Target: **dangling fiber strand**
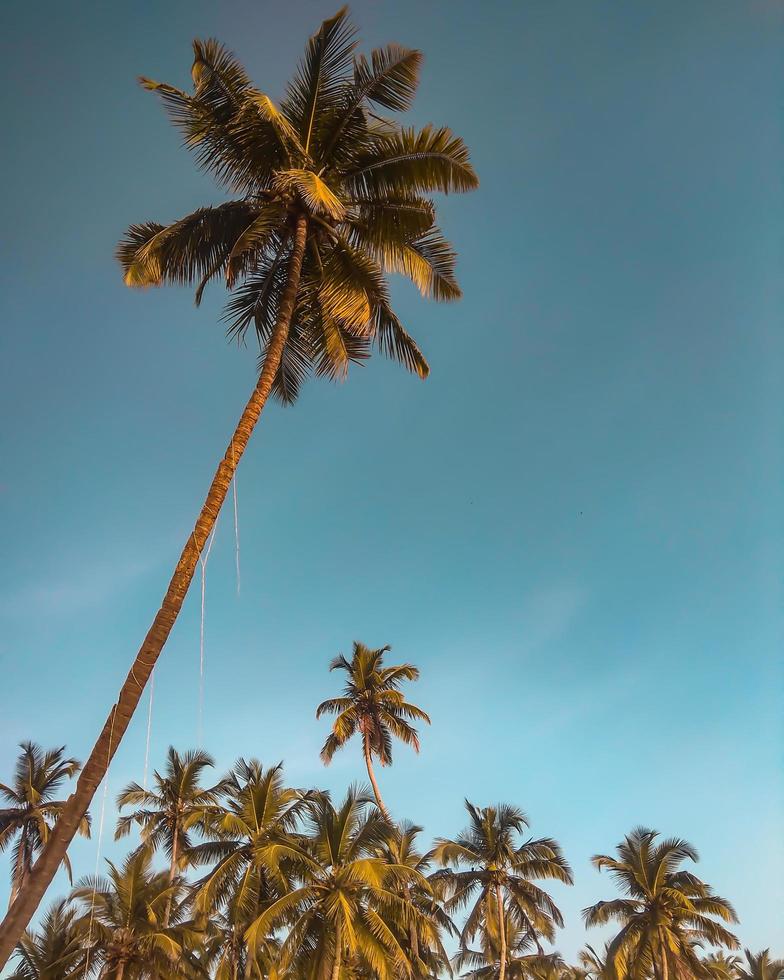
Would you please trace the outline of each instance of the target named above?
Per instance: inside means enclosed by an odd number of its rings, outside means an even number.
[[[150,693],[148,711],[145,754],[143,780],[143,788],[146,792],[147,786],[151,735],[151,731],[153,704],[155,670],[154,666],[150,676]]]
[[[200,675],[198,717],[198,744],[200,748],[202,744],[204,694],[205,637],[205,604],[206,582],[206,568],[212,546],[214,541],[217,528],[216,524],[209,539],[204,557],[199,556],[201,567],[201,609],[200,632]]]
[[[234,444],[232,438],[232,461],[234,469],[234,474],[232,480],[234,515],[235,549],[236,583],[237,595],[240,595],[241,580],[240,571],[240,552],[238,522],[237,480],[236,465],[234,457]]]

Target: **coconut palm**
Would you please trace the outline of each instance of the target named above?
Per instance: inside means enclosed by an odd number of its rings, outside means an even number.
[[[193,950],[200,938],[186,918],[183,883],[179,878],[170,883],[167,871],[156,872],[152,869],[150,852],[145,849],[136,849],[119,868],[108,860],[108,878],[92,877],[84,879],[74,891],[73,898],[82,909],[80,924],[89,953],[89,967],[100,970],[100,977],[109,980],[139,980],[158,977],[162,980],[172,980],[198,972]],[[170,916],[169,925],[163,925],[167,909]]]
[[[171,746],[168,751],[166,767],[162,775],[156,770],[153,775],[154,789],[146,790],[137,783],[131,782],[116,798],[119,811],[128,806],[137,807],[130,813],[119,817],[114,839],[119,839],[129,834],[135,824],[141,829],[142,845],[151,851],[164,850],[169,859],[169,882],[173,881],[178,870],[186,865],[193,843],[193,831],[202,832],[210,818],[218,814],[223,783],[207,788],[201,787],[200,782],[205,770],[214,767],[214,759],[203,750],[189,751],[181,755]],[[168,914],[164,914],[164,925],[168,925]]]
[[[605,973],[608,947],[606,942],[601,954],[590,944],[585,945],[578,955],[579,966],[585,976],[593,980],[601,980]]]
[[[737,980],[780,980],[784,975],[784,959],[771,959],[768,948],[754,955],[749,949],[745,949],[744,953],[746,960],[745,964],[739,961],[737,965]]]
[[[8,980],[72,980],[84,974],[86,955],[83,930],[77,922],[78,911],[65,900],[60,900],[52,905],[45,914],[37,930],[26,932],[16,949],[17,960]]]
[[[573,882],[571,870],[557,842],[550,838],[519,840],[528,826],[528,819],[521,810],[509,804],[480,808],[466,800],[465,804],[469,817],[469,825],[455,840],[439,839],[433,851],[434,859],[447,869],[437,875],[447,888],[449,897],[444,906],[449,913],[471,905],[461,933],[461,946],[467,950],[474,938],[484,932],[498,936],[499,980],[505,979],[508,956],[506,921],[508,916],[521,932],[521,942],[533,943],[540,955],[544,954],[539,937],[553,941],[554,927],[563,925],[562,915],[551,897],[533,881],[545,879],[558,880],[569,884]]]
[[[217,41],[195,41],[191,92],[144,78],[142,84],[159,95],[198,161],[234,199],[166,223],[148,222],[131,226],[117,250],[129,286],[196,283],[198,300],[207,281],[220,278],[235,291],[227,309],[229,334],[240,339],[254,331],[260,347],[259,377],[210,486],[206,501],[185,544],[165,596],[79,779],[77,790],[62,814],[60,832],[53,837],[0,931],[1,968],[45,892],[129,724],[151,672],[175,622],[246,445],[270,394],[290,404],[308,372],[339,379],[374,346],[424,378],[429,371],[424,357],[391,308],[386,274],[398,272],[411,279],[425,296],[438,300],[458,299],[454,252],[436,225],[432,193],[466,191],[478,185],[464,142],[444,127],[407,128],[377,113],[407,110],[416,92],[421,53],[394,45],[373,50],[369,58],[356,52],[354,32],[344,9],[324,23],[308,43],[305,55],[279,106],[253,84],[239,61]]]
[[[737,923],[737,917],[729,901],[714,894],[711,888],[692,873],[681,868],[685,860],[698,861],[697,851],[687,842],[678,838],[661,839],[657,831],[641,827],[633,830],[617,848],[617,857],[597,855],[591,861],[598,870],[609,869],[624,898],[600,902],[584,910],[583,917],[587,926],[603,926],[615,921],[621,925],[620,931],[608,946],[605,973],[612,978],[622,976],[635,980],[653,974],[656,980],[665,980],[686,971],[699,975],[703,972],[695,947],[695,941],[736,950],[739,946],[737,938],[720,923]]]
[[[330,662],[330,671],[339,669],[345,671],[347,676],[343,696],[326,700],[319,705],[316,711],[317,719],[326,713],[338,715],[321,751],[321,758],[325,764],[329,764],[337,750],[341,748],[357,733],[361,735],[364,759],[378,807],[388,821],[389,813],[383,801],[375,775],[372,762],[373,756],[377,757],[383,767],[392,763],[392,736],[419,751],[419,738],[416,730],[410,723],[411,719],[430,723],[429,717],[422,709],[405,700],[398,688],[404,680],[415,681],[419,676],[419,670],[410,663],[387,667],[382,664],[384,656],[392,647],[373,649],[355,641],[350,662],[341,653]]]
[[[442,976],[444,971],[450,972],[449,958],[442,942],[442,937],[456,935],[457,930],[441,904],[438,888],[431,882],[425,883],[431,864],[431,855],[420,850],[416,842],[423,829],[406,820],[394,826],[379,852],[388,865],[410,868],[415,874],[412,880],[403,879],[397,884],[393,881],[390,886],[407,905],[411,905],[418,913],[416,918],[412,918],[396,933],[399,944],[408,950],[411,962],[413,977],[421,979]],[[397,928],[393,921],[390,928]]]
[[[706,977],[710,980],[739,980],[739,971],[742,959],[737,955],[720,951],[711,953],[700,960]]]
[[[233,976],[233,971],[243,971],[277,952],[274,937],[267,936],[267,947],[258,940],[252,957],[248,960],[243,936],[248,927],[271,903],[287,893],[291,885],[291,874],[286,864],[292,858],[300,859],[300,842],[293,833],[315,795],[284,786],[282,764],[265,769],[257,760],[247,761],[240,759],[225,782],[223,808],[210,822],[210,834],[214,839],[193,847],[190,853],[194,864],[210,864],[210,870],[195,885],[195,911],[208,923],[222,917],[226,932],[224,938],[213,944],[219,962],[227,977]]]
[[[28,741],[20,743],[21,752],[17,759],[12,785],[0,784],[0,796],[8,805],[0,810],[0,852],[13,845],[11,890],[9,907],[13,904],[18,892],[24,885],[32,867],[34,858],[49,839],[51,832],[65,805],[65,801],[54,799],[64,781],[75,776],[81,765],[76,759],[65,757],[65,746],[45,751],[37,744]],[[89,817],[85,813],[77,829],[84,836],[89,837],[90,829]],[[71,877],[70,863],[65,853],[61,859]]]
[[[518,924],[505,912],[504,935],[507,946],[504,969],[507,980],[565,980],[567,968],[559,954],[539,954],[528,929]],[[477,936],[479,948],[470,948],[463,944],[454,958],[454,969],[466,980],[497,980],[501,972],[500,934],[492,919],[487,928],[480,930]]]
[[[264,910],[245,934],[251,948],[284,925],[289,929],[280,951],[279,969],[316,980],[339,980],[341,973],[363,975],[370,973],[380,980],[389,980],[401,974],[411,975],[411,963],[405,947],[397,937],[412,918],[419,928],[421,917],[415,908],[401,899],[397,885],[408,883],[428,884],[413,868],[388,863],[379,853],[391,829],[364,793],[352,788],[337,809],[325,795],[312,803],[307,837],[303,842],[299,863],[300,884]]]

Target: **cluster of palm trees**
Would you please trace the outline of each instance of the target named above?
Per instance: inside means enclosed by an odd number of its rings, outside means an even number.
[[[401,980],[456,975],[485,980],[675,980],[776,980],[784,974],[784,962],[746,952],[745,964],[734,954],[740,943],[727,926],[737,920],[731,905],[682,865],[698,858],[690,844],[646,829],[633,830],[618,847],[616,856],[598,855],[593,865],[610,870],[623,896],[585,909],[586,925],[618,924],[617,932],[600,954],[586,946],[577,965],[567,965],[552,947],[563,916],[542,882],[572,883],[572,872],[556,840],[529,837],[526,814],[512,805],[479,807],[466,801],[468,825],[455,839],[436,839],[429,849],[421,843],[421,827],[393,820],[381,797],[372,761],[389,764],[394,736],[418,749],[418,736],[411,720],[428,721],[426,713],[403,697],[401,683],[419,676],[413,664],[384,665],[386,651],[355,644],[351,659],[339,655],[330,666],[347,672],[342,696],[323,702],[316,711],[336,714],[321,755],[325,761],[357,734],[374,792],[352,786],[338,803],[322,790],[288,787],[282,766],[241,759],[220,780],[209,779],[214,760],[204,751],[168,752],[165,767],[154,772],[150,789],[131,782],[118,796],[117,839],[138,833],[138,844],[121,864],[107,863],[107,876],[84,878],[17,944],[13,980],[66,980],[83,976],[128,980],[179,977],[211,977],[217,980]],[[18,889],[31,859],[55,827],[62,804],[54,796],[79,765],[60,749],[45,753],[30,743],[23,745],[11,786],[0,785],[8,806],[0,812],[0,847],[12,846],[12,883]]]

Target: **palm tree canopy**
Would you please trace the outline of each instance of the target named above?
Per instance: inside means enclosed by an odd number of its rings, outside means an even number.
[[[450,894],[445,906],[450,913],[466,907],[470,908],[461,935],[461,946],[466,950],[477,935],[489,934],[491,944],[493,935],[498,935],[498,894],[503,899],[502,917],[511,919],[513,926],[520,931],[520,943],[533,943],[541,954],[540,936],[552,942],[555,928],[563,925],[562,913],[546,891],[534,884],[535,880],[556,880],[569,884],[573,882],[572,872],[557,842],[550,838],[519,840],[528,826],[528,818],[519,808],[506,804],[480,808],[466,800],[465,804],[469,817],[469,826],[455,839],[437,839],[433,852],[433,858],[447,870],[436,873],[435,877],[443,882]]]
[[[698,861],[698,855],[693,846],[679,838],[660,839],[658,832],[638,826],[617,846],[617,857],[597,854],[591,861],[598,870],[608,869],[625,897],[597,903],[583,911],[585,926],[602,926],[612,922],[620,923],[621,929],[607,949],[606,971],[611,978],[622,974],[634,980],[659,969],[663,958],[667,968],[686,968],[698,976],[706,974],[695,951],[695,941],[736,950],[739,945],[737,938],[720,923],[737,923],[737,916],[729,901],[714,894],[711,888],[692,873],[680,868],[685,860]]]
[[[347,743],[355,734],[360,733],[367,744],[371,754],[377,756],[382,765],[390,765],[392,761],[392,736],[419,751],[419,736],[411,721],[418,720],[430,724],[429,716],[420,708],[405,700],[399,689],[403,681],[416,681],[420,675],[418,669],[410,664],[384,667],[383,657],[391,648],[387,646],[373,650],[355,641],[350,662],[340,653],[330,664],[330,670],[344,670],[347,676],[343,696],[326,700],[319,705],[316,711],[317,719],[326,713],[337,715],[332,731],[327,738],[321,752],[321,758],[328,765],[336,751]]]
[[[769,948],[754,955],[749,949],[744,949],[746,963],[737,962],[737,980],[780,980],[784,975],[784,960],[771,958]]]
[[[155,770],[153,777],[154,789],[146,790],[137,783],[131,782],[117,797],[117,805],[120,810],[130,806],[136,808],[131,812],[119,817],[114,839],[125,837],[135,824],[140,828],[143,845],[152,851],[163,850],[171,860],[174,856],[182,864],[193,844],[191,832],[195,829],[203,832],[210,815],[217,812],[223,781],[207,789],[201,785],[201,778],[206,770],[214,766],[214,761],[209,754],[201,750],[180,753],[170,746],[166,766],[162,774]]]
[[[86,946],[83,933],[77,923],[77,910],[65,900],[60,900],[52,905],[46,912],[38,929],[26,932],[16,950],[17,962],[8,980],[74,980],[85,972]]]
[[[397,272],[409,278],[427,298],[452,301],[461,295],[454,275],[455,253],[438,228],[431,193],[468,191],[479,184],[464,142],[444,127],[408,128],[378,112],[399,113],[411,107],[418,83],[421,53],[394,44],[372,50],[369,58],[357,52],[355,32],[344,7],[311,37],[304,56],[279,106],[254,85],[235,56],[215,40],[195,41],[191,92],[142,77],[142,85],[158,94],[200,165],[235,198],[168,223],[148,222],[131,226],[117,249],[127,285],[195,284],[197,304],[207,283],[220,275],[234,292],[225,312],[229,335],[241,339],[253,327],[263,356],[270,339],[294,242],[293,230],[302,217],[307,221],[307,245],[293,321],[272,391],[285,403],[293,402],[309,371],[332,378],[343,378],[350,363],[365,360],[373,345],[424,378],[429,371],[424,357],[391,308],[386,275]]]
[[[65,780],[72,778],[81,769],[77,759],[65,757],[65,746],[45,751],[34,742],[21,742],[12,782],[8,784],[0,783],[0,796],[7,805],[0,809],[0,852],[16,841],[12,860],[15,878],[45,843],[65,803],[55,798]],[[87,814],[79,825],[79,832],[87,838],[90,834],[90,818]],[[70,876],[70,865],[66,859],[64,863]]]
[[[119,972],[128,980],[139,979],[157,975],[165,978],[186,976],[192,949],[198,942],[198,933],[188,919],[182,880],[170,881],[166,872],[154,870],[151,866],[151,854],[145,849],[136,849],[119,867],[107,860],[109,878],[91,877],[83,879],[74,890],[72,898],[83,910],[80,922],[85,938],[89,943],[92,963],[102,967],[102,976],[113,977]],[[169,924],[163,925],[168,914]]]

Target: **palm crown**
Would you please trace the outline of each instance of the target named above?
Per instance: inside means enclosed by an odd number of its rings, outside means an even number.
[[[601,926],[613,921],[621,923],[621,929],[607,949],[605,972],[611,977],[623,975],[631,980],[638,980],[653,973],[657,980],[668,980],[669,975],[686,969],[699,976],[707,973],[695,951],[695,940],[736,950],[739,944],[735,936],[715,919],[730,923],[739,921],[729,901],[714,894],[711,888],[692,873],[680,868],[685,860],[698,861],[697,851],[687,842],[678,838],[658,840],[660,834],[646,828],[635,828],[617,848],[617,858],[605,855],[596,855],[591,861],[598,870],[608,869],[626,897],[598,903],[584,910],[583,916],[587,926]]]
[[[505,980],[508,951],[506,921],[510,918],[517,932],[516,943],[517,951],[533,944],[541,955],[540,935],[552,942],[555,925],[561,926],[563,921],[560,911],[550,896],[533,882],[538,879],[553,879],[572,884],[572,874],[557,842],[550,838],[519,840],[528,825],[528,819],[519,808],[506,804],[480,809],[467,800],[465,804],[469,815],[469,825],[455,840],[439,839],[433,852],[435,860],[449,869],[439,875],[451,896],[444,906],[450,912],[468,906],[469,910],[461,935],[461,945],[465,951],[476,935],[482,936],[486,947],[497,945],[500,963],[499,978]]]
[[[419,676],[418,668],[411,664],[404,664],[387,667],[383,666],[383,657],[391,648],[387,646],[374,650],[355,641],[351,661],[341,654],[331,661],[330,670],[343,670],[347,675],[343,696],[323,701],[316,710],[317,719],[326,713],[338,715],[320,753],[325,764],[329,763],[338,749],[342,747],[357,733],[361,734],[365,761],[379,808],[387,819],[388,814],[381,797],[372,766],[372,757],[376,756],[383,767],[392,763],[392,736],[419,751],[418,733],[409,721],[420,720],[430,724],[429,716],[417,706],[405,700],[399,688],[403,680],[416,681]]]
[[[9,785],[0,783],[0,795],[8,805],[0,810],[0,851],[4,850],[15,841],[12,864],[11,904],[32,867],[32,860],[48,839],[51,831],[64,805],[55,796],[65,780],[72,777],[79,771],[80,764],[76,759],[66,757],[64,747],[43,751],[36,743],[24,742],[20,744],[21,752],[17,760],[13,783]],[[86,814],[79,824],[80,834],[89,837],[90,819]],[[66,856],[63,861],[70,876],[70,865]]]
[[[416,91],[422,54],[393,44],[373,50],[369,59],[356,53],[355,34],[344,8],[315,33],[279,107],[253,85],[239,61],[217,41],[194,41],[193,92],[141,78],[142,85],[158,93],[202,166],[237,198],[216,206],[202,208],[170,224],[150,222],[131,226],[117,251],[128,285],[154,285],[166,282],[197,284],[197,303],[210,279],[221,276],[235,292],[226,309],[229,333],[241,339],[253,326],[263,358],[268,353],[288,285],[294,284],[293,309],[272,390],[283,402],[293,402],[309,370],[334,378],[343,377],[350,363],[366,358],[373,344],[425,378],[429,370],[424,357],[391,308],[385,273],[398,272],[411,279],[425,296],[441,301],[459,298],[454,253],[436,225],[431,192],[467,191],[478,184],[463,141],[444,128],[411,129],[376,114],[378,109],[399,112],[410,108]]]

